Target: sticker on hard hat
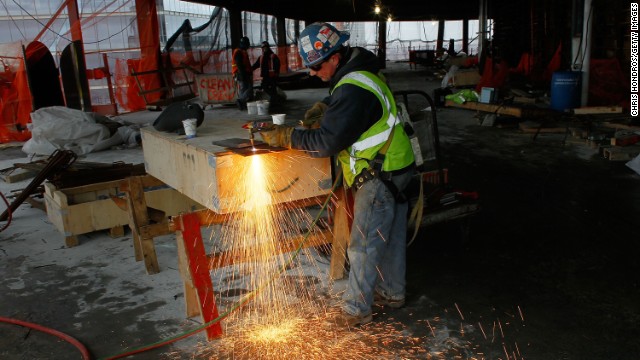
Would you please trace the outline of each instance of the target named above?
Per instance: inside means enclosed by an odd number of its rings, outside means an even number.
[[[336,33],[334,33],[330,36],[329,41],[332,47],[336,45],[340,39],[340,36]]]
[[[314,44],[314,48],[317,50],[321,50],[323,46],[323,43],[320,41],[316,41]]]
[[[329,37],[331,37],[334,32],[329,27],[325,26],[323,26],[320,30],[317,36],[320,41],[325,42],[326,42]]]
[[[300,43],[304,52],[307,53],[313,50],[313,48],[311,44],[309,36],[307,35],[300,39]]]
[[[307,52],[307,61],[308,63],[312,63],[317,60],[321,58],[321,57],[320,53],[319,53],[314,50],[310,50],[312,51]]]

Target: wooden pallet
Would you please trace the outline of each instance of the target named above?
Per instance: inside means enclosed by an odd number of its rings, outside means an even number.
[[[71,247],[80,244],[77,236],[99,230],[109,230],[112,237],[118,237],[124,234],[124,226],[130,223],[128,211],[124,198],[123,183],[129,180],[125,179],[69,188],[59,189],[49,182],[44,184],[45,191],[44,195],[48,217],[51,222],[64,236],[66,246]],[[176,215],[183,211],[192,211],[203,207],[149,175],[143,177],[145,186],[144,195],[146,202],[149,207],[163,211],[168,215]]]

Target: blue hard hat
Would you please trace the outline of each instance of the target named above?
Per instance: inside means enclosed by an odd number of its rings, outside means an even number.
[[[309,67],[320,63],[324,61],[336,50],[350,38],[349,32],[337,30],[333,25],[326,23],[313,23],[305,28],[301,33],[298,43],[299,52],[305,66]]]

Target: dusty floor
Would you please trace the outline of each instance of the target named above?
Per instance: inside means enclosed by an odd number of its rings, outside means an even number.
[[[465,237],[458,221],[423,229],[408,251],[408,291],[406,308],[390,311],[378,309],[373,326],[338,335],[348,340],[340,350],[319,348],[317,358],[340,358],[545,359],[636,359],[640,357],[640,279],[638,213],[640,205],[640,177],[621,162],[606,161],[594,150],[575,141],[563,145],[563,134],[541,134],[536,140],[516,129],[480,126],[472,111],[447,109],[437,111],[444,165],[449,169],[449,182],[454,189],[480,192],[482,212],[469,219],[469,237]],[[130,233],[112,240],[104,231],[81,236],[79,247],[65,248],[63,239],[42,211],[22,204],[7,230],[0,233],[0,316],[34,322],[66,333],[82,341],[98,359],[175,336],[198,326],[198,319],[185,319],[182,287],[177,269],[173,235],[155,240],[162,272],[148,277],[141,263],[134,262]],[[80,359],[74,347],[35,331],[0,323],[0,359]],[[200,333],[174,344],[133,357],[141,359],[226,358],[234,358],[233,352],[221,352],[222,341],[208,345]],[[392,64],[388,77],[395,90],[420,89],[429,92],[437,85],[424,70],[408,70],[407,64]],[[286,110],[293,118],[326,93],[321,89],[290,90]],[[141,149],[124,149],[92,154],[86,160],[142,162]],[[215,121],[216,116],[235,116],[240,124],[249,117],[232,108],[206,108],[206,121]],[[0,150],[0,168],[29,160],[17,149]],[[330,284],[326,277],[326,266],[318,266],[313,281],[329,288],[318,293],[322,298],[344,284]],[[3,194],[26,187],[28,181],[12,184],[0,183]],[[141,123],[152,121],[158,113],[128,115]],[[374,353],[363,352],[366,345],[387,349]],[[311,254],[322,262],[322,254]]]

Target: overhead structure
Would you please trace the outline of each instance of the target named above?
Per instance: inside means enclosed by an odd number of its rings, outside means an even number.
[[[411,21],[440,19],[455,20],[478,17],[479,0],[461,0],[454,3],[441,1],[405,0],[332,0],[303,5],[297,0],[256,1],[239,2],[235,0],[196,0],[197,3],[224,7],[230,9],[241,7],[241,10],[310,22],[323,21],[339,22],[344,21],[372,21],[381,20],[386,21],[391,14],[393,21]],[[376,13],[376,7],[380,10]]]

